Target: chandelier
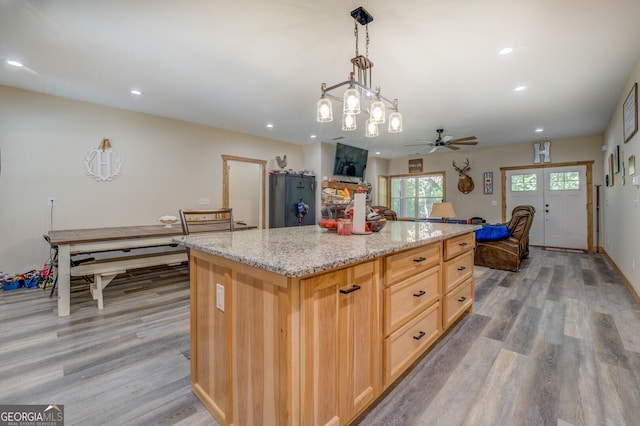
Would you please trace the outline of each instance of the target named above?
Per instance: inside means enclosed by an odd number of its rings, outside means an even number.
[[[380,94],[380,87],[372,88],[372,74],[373,62],[368,58],[369,44],[368,24],[373,21],[373,17],[361,6],[351,12],[354,21],[355,49],[355,57],[351,59],[352,69],[347,80],[329,87],[323,82],[321,86],[321,97],[317,104],[317,121],[323,123],[333,121],[333,113],[332,100],[342,101],[342,131],[352,131],[357,129],[356,117],[363,109],[368,116],[365,128],[365,137],[375,137],[379,135],[378,127],[388,121],[388,133],[397,133],[402,131],[402,116],[398,111],[398,99],[392,101]],[[365,55],[360,55],[358,49],[359,39],[358,24],[364,25],[366,32],[366,46]],[[344,86],[348,86],[342,97],[331,95],[331,91]],[[387,108],[392,111],[387,118],[386,113]],[[360,101],[364,98],[364,102]]]

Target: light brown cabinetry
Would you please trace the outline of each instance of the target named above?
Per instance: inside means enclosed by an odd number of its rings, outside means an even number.
[[[385,284],[389,285],[428,269],[435,265],[439,265],[441,261],[442,242],[422,246],[385,257]]]
[[[382,362],[380,338],[381,332],[380,309],[379,262],[371,261],[344,269],[301,280],[304,301],[302,322],[303,326],[304,352],[303,357],[304,373],[302,423],[311,425],[334,424],[345,424],[372,403],[379,394],[382,386]]]
[[[384,326],[384,384],[386,388],[397,379],[442,333],[442,311],[441,307],[442,281],[441,276],[442,242],[436,242],[385,257]]]
[[[291,359],[286,350],[288,340],[294,325],[287,314],[291,297],[295,297],[295,287],[286,287],[287,279],[280,275],[247,267],[221,258],[191,249],[190,253],[191,309],[191,372],[192,390],[221,424],[249,425],[259,424],[265,419],[270,419],[269,424],[289,424],[291,411],[293,407],[291,388],[287,379],[293,372]]]
[[[449,292],[446,296],[444,302],[444,307],[443,311],[444,315],[444,325],[445,329],[452,325],[458,317],[471,306],[473,299],[473,279],[468,279],[461,285]]]
[[[472,250],[475,245],[475,233],[470,233],[449,239],[444,241],[444,259],[443,268],[444,272],[443,287],[444,300],[443,307],[443,326],[446,331],[463,313],[471,308],[473,301],[473,269],[474,265],[473,250]]]
[[[193,391],[222,425],[278,424],[283,425],[347,425],[368,407],[466,311],[470,309],[473,299],[473,259],[474,233],[469,233],[299,278],[286,276],[190,248],[191,309],[191,378]]]

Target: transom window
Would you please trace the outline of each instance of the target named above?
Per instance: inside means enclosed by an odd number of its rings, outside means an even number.
[[[438,172],[434,173],[426,174],[415,176],[406,176],[390,177],[391,199],[391,208],[397,212],[399,218],[408,219],[413,219],[428,218],[434,203],[443,202],[445,190],[444,185],[445,180],[444,172]]]
[[[572,190],[580,190],[580,176],[578,171],[573,171],[569,172],[549,173],[549,188],[551,191]]]
[[[537,174],[519,174],[517,175],[511,175],[511,191],[514,192],[537,191]]]

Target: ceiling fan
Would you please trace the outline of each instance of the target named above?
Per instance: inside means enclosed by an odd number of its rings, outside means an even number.
[[[435,141],[424,141],[424,143],[408,145],[404,146],[424,146],[424,145],[432,147],[429,153],[436,151],[440,147],[445,147],[450,149],[457,150],[461,148],[455,145],[477,145],[478,143],[475,136],[470,136],[462,138],[455,139],[451,136],[442,136],[444,129],[440,128],[441,129],[437,129],[438,137]]]

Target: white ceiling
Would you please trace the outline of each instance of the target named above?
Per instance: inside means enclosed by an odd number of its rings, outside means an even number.
[[[429,150],[405,147],[425,139],[434,140],[439,126],[455,138],[475,135],[483,146],[578,136],[603,132],[636,60],[640,57],[640,0],[440,0],[370,1],[237,0],[233,1],[191,0],[96,0],[34,1],[0,0],[0,84],[208,125],[299,144],[345,136],[341,142],[381,152],[383,158],[404,157]],[[332,85],[346,79],[356,48],[350,11],[362,5],[371,13],[369,58],[374,62],[373,81],[387,98],[398,98],[406,131],[391,136],[384,128],[377,139],[363,138],[364,119],[354,133],[339,130],[339,113],[332,124],[315,123],[315,107],[322,82]],[[25,64],[23,68],[12,67],[4,62],[12,58]],[[507,45],[514,49],[510,55],[500,56],[497,51]],[[131,88],[141,89],[143,96],[130,95]],[[512,90],[521,84],[528,87],[523,93]],[[538,126],[546,129],[541,133],[533,133]],[[362,26],[360,52],[364,50]]]

